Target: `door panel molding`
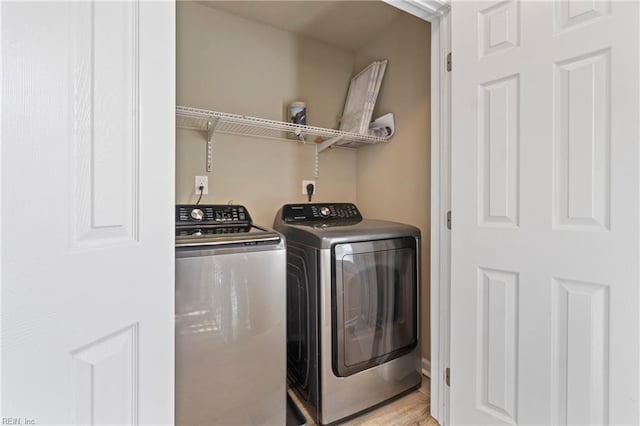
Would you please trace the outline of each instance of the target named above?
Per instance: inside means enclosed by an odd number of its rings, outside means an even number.
[[[610,77],[611,55],[610,49],[603,50],[558,62],[554,64],[554,140],[555,152],[554,183],[555,187],[554,228],[559,229],[592,230],[608,230],[610,226],[611,196],[611,185],[610,181],[611,169],[611,81]]]
[[[520,173],[520,75],[516,74],[481,84],[479,88],[479,135],[480,141],[478,166],[479,198],[479,224],[485,226],[519,227]]]
[[[579,2],[567,0],[555,1],[556,12],[554,25],[556,34],[591,23],[611,14],[611,0],[603,0],[586,2]]]
[[[520,5],[518,1],[513,0],[511,1],[504,1],[489,7],[479,12],[479,23],[478,38],[480,45],[480,57],[484,57],[516,48],[520,45]]]
[[[72,239],[74,248],[98,247],[136,243],[139,238],[139,153],[140,149],[139,84],[139,1],[127,2],[72,2],[72,51],[71,70],[73,82],[71,95],[73,106],[71,129],[73,133],[73,145],[71,159],[75,171],[72,178],[72,218],[74,233]]]
[[[518,351],[519,331],[518,327],[519,305],[518,291],[520,275],[516,272],[484,268],[478,268],[478,314],[476,335],[480,346],[477,354],[478,376],[477,381],[478,407],[506,424],[517,424],[518,382]]]
[[[550,398],[552,414],[552,422],[558,424],[609,424],[609,373],[610,307],[609,286],[600,284],[554,278],[552,282],[553,291],[552,330],[552,369],[551,374],[554,380]],[[580,393],[579,389],[588,389]]]
[[[97,340],[71,352],[73,359],[73,383],[75,423],[79,425],[86,424],[105,424],[138,425],[139,355],[139,327],[137,323]]]

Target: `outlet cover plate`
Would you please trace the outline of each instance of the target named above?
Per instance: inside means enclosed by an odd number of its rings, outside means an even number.
[[[306,188],[308,184],[313,184],[314,186],[314,190],[313,195],[316,195],[318,191],[317,184],[315,180],[302,180],[302,195],[307,195],[307,191]]]
[[[207,195],[208,193],[208,176],[195,176],[195,194],[199,196],[200,194],[200,186],[204,187],[203,191],[203,195]]]

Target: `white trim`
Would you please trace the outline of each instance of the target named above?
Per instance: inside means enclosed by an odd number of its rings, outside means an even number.
[[[434,135],[432,145],[439,144],[439,157],[432,161],[439,161],[441,166],[438,190],[432,197],[439,196],[439,214],[440,222],[432,222],[432,232],[439,231],[439,247],[435,248],[440,257],[439,261],[433,269],[440,276],[432,278],[432,288],[438,288],[438,299],[432,299],[432,318],[437,315],[439,319],[439,339],[432,351],[438,351],[440,362],[435,390],[439,393],[437,419],[442,426],[449,425],[449,388],[445,382],[445,369],[449,367],[450,357],[450,296],[451,274],[451,232],[446,228],[447,216],[447,211],[451,210],[451,86],[451,73],[444,71],[444,65],[451,50],[451,16],[448,12],[440,21],[440,34],[441,40],[439,54],[443,65],[439,83],[440,97],[439,109],[440,131],[439,135]],[[452,213],[452,219],[455,224],[455,217]]]
[[[422,359],[421,366],[422,374],[427,377],[431,378],[430,360],[429,362],[429,360],[423,357]]]
[[[3,241],[2,237],[3,233],[2,226],[2,221],[0,220],[0,259],[3,259],[0,263],[0,289],[4,288],[2,279],[4,258],[2,255]],[[4,98],[3,97],[3,91],[0,89],[0,135],[4,133],[4,111],[2,108]],[[5,56],[3,52],[0,56],[0,81],[4,82],[4,62],[3,57]],[[2,41],[2,33],[2,11],[5,4],[0,4],[0,46],[3,46]],[[3,145],[2,136],[0,136],[0,183],[2,182],[1,175],[2,177],[2,147]],[[0,291],[0,330],[2,330],[3,317],[2,306],[2,291]],[[5,412],[8,410],[3,410],[2,388],[5,386],[0,386],[0,414]],[[2,198],[1,190],[2,186],[0,184],[0,219],[2,218],[2,211],[4,211],[5,205],[1,203]],[[4,351],[0,350],[0,365],[2,365],[2,360]],[[3,348],[2,339],[0,336],[0,348]]]
[[[441,247],[440,241],[441,231],[437,225],[443,223],[441,201],[439,194],[442,190],[441,181],[440,146],[439,140],[441,124],[440,120],[441,90],[439,90],[443,68],[434,66],[439,63],[441,58],[440,51],[440,35],[441,21],[431,22],[431,151],[431,186],[430,261],[431,268],[430,272],[431,306],[430,312],[431,320],[431,335],[430,374],[435,371],[435,377],[431,375],[430,391],[431,415],[439,421],[442,417],[440,408],[442,398],[438,379],[441,375],[442,364],[440,347],[441,337],[441,327],[439,310],[434,302],[440,300],[440,262],[442,258],[440,251]]]
[[[443,426],[448,424],[448,412],[449,390],[444,381],[444,372],[449,363],[450,240],[450,232],[446,227],[446,212],[451,209],[450,188],[450,131],[451,127],[450,112],[450,88],[451,74],[445,70],[446,58],[450,50],[450,15],[447,10],[438,20],[431,22],[432,47],[431,52],[431,103],[432,107],[431,122],[431,248],[431,363],[430,368],[431,376],[431,415]]]
[[[439,18],[447,13],[450,7],[449,0],[382,0],[382,1],[406,12],[432,23],[436,22]]]
[[[431,348],[430,361],[423,359],[423,371],[428,371],[431,378],[431,415],[443,426],[449,424],[449,389],[444,382],[444,372],[449,363],[450,317],[450,232],[446,228],[446,213],[451,207],[451,181],[450,177],[451,149],[450,137],[451,131],[451,73],[445,72],[446,55],[451,51],[450,8],[450,0],[383,0],[384,2],[431,23],[431,226],[431,261]],[[424,368],[426,361],[429,369]]]

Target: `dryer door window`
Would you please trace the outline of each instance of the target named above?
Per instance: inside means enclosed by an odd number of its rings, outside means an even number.
[[[417,290],[418,284],[416,239],[408,237],[394,239],[342,244],[337,244],[333,250],[334,267],[332,284],[333,314],[332,338],[333,342],[333,370],[336,375],[344,377],[383,363],[403,355],[417,346]]]

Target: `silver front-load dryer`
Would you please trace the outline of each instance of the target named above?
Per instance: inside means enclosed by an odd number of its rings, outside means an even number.
[[[306,407],[318,423],[327,424],[350,417],[421,385],[421,355],[419,342],[420,232],[416,227],[387,221],[363,220],[355,204],[292,204],[283,206],[276,215],[273,227],[287,238],[287,361],[289,378],[306,402]]]

